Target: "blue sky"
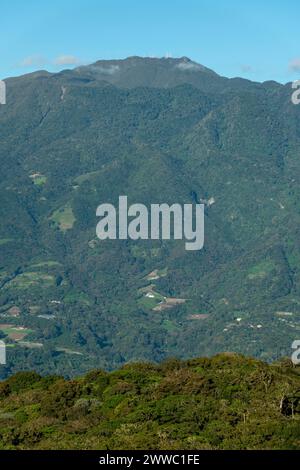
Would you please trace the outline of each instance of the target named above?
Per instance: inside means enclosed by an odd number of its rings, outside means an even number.
[[[147,0],[1,0],[0,57],[0,79],[41,69],[55,71],[100,59],[121,58],[134,55],[159,57],[169,55],[176,57],[187,56],[225,76],[239,76],[259,81],[273,79],[284,83],[300,78],[300,1],[294,0]]]

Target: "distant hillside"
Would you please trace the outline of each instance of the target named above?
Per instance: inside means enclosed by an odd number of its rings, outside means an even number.
[[[0,449],[203,449],[300,449],[300,372],[287,361],[271,365],[232,354],[221,354],[210,359],[204,358],[180,362],[174,359],[158,365],[148,363],[130,364],[110,374],[102,371],[93,371],[83,377],[70,381],[55,376],[41,377],[35,373],[28,372],[18,373],[0,384]]]
[[[272,82],[254,83],[247,80],[224,78],[187,58],[162,59],[132,57],[122,61],[99,61],[92,65],[53,74],[43,71],[7,80],[7,104],[0,107],[1,144],[0,149],[0,336],[7,344],[7,366],[0,366],[0,378],[20,370],[33,369],[40,373],[57,373],[70,377],[97,367],[112,370],[129,361],[160,361],[170,356],[183,358],[214,354],[226,350],[238,352],[269,361],[291,353],[291,343],[299,337],[300,323],[300,107],[291,103],[291,87]],[[198,252],[186,252],[182,241],[99,241],[96,237],[96,207],[105,201],[118,206],[118,196],[126,194],[130,203],[205,203],[205,248]]]

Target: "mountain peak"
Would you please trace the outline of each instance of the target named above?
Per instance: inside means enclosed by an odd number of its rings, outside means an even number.
[[[189,65],[191,69],[198,70],[214,72],[209,69],[185,56],[179,58],[175,58],[167,56],[160,57],[148,56],[144,57],[140,56],[130,56],[123,59],[117,59],[105,60],[101,59],[90,65],[99,66],[112,64],[125,65],[139,65],[146,64],[150,65],[157,64],[166,65],[166,64],[175,66],[181,64],[185,65]]]
[[[177,86],[183,84],[189,84],[201,88],[204,83],[211,80],[220,78],[216,73],[209,69],[185,56],[179,58],[165,57],[149,57],[131,56],[124,59],[103,60],[99,60],[89,65],[78,67],[75,71],[80,74],[98,80],[102,80],[110,83],[116,86],[124,88],[144,87],[167,88]]]

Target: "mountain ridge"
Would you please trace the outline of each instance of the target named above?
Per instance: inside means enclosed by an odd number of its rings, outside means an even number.
[[[109,80],[110,76],[118,73],[119,75],[131,68],[138,67],[143,65],[150,68],[156,65],[159,67],[158,72],[162,73],[163,69],[168,69],[168,72],[176,72],[181,74],[183,80],[179,83],[190,83],[191,76],[204,73],[212,78],[220,77],[225,82],[229,81],[238,82],[247,82],[253,84],[267,85],[272,83],[279,86],[284,86],[291,85],[291,81],[283,84],[271,79],[263,82],[259,82],[237,76],[230,78],[220,75],[213,70],[192,60],[186,56],[176,58],[170,57],[153,57],[131,56],[121,59],[99,59],[89,64],[81,65],[75,67],[71,69],[64,69],[58,72],[50,72],[46,70],[39,70],[18,76],[4,78],[5,82],[21,78],[50,75],[54,76],[62,74],[69,74],[73,72],[80,74],[88,74],[101,76]]]

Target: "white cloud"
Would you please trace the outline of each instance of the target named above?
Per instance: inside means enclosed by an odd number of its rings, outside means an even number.
[[[180,70],[185,71],[199,71],[203,69],[204,68],[200,65],[192,62],[188,62],[184,61],[179,63],[175,66]]]
[[[26,57],[17,65],[20,67],[39,67],[45,65],[46,61],[46,60],[43,56],[39,55],[33,55]]]
[[[57,65],[78,65],[80,64],[80,60],[75,56],[71,55],[60,55],[54,59],[54,64]]]
[[[106,73],[108,75],[112,75],[120,70],[120,69],[119,65],[110,65],[106,67],[99,66],[101,67],[97,67],[97,70],[102,73]]]
[[[109,65],[105,66],[99,65],[100,66],[96,65],[92,66],[89,66],[89,69],[99,73],[102,74],[112,75],[119,71],[120,69],[119,65]]]
[[[300,71],[300,57],[299,57],[297,58],[296,58],[290,61],[289,66],[289,70],[293,72],[297,72]]]

